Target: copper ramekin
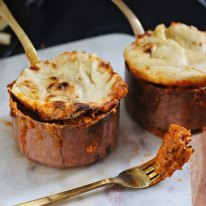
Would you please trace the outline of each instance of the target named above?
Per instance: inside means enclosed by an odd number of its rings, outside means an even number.
[[[126,107],[129,114],[134,120],[151,132],[160,136],[163,136],[170,124],[178,124],[184,127],[193,131],[201,129],[202,127],[206,125],[206,87],[202,87],[192,88],[171,87],[149,83],[149,82],[139,79],[136,75],[132,74],[130,70],[126,64],[125,76],[128,86],[129,92],[125,100]]]
[[[63,168],[84,166],[89,165],[105,157],[116,145],[118,138],[119,116],[119,106],[114,108],[101,119],[86,126],[70,125],[66,125],[55,123],[50,123],[38,121],[33,118],[26,112],[17,104],[19,104],[10,93],[10,105],[13,129],[15,141],[17,146],[22,153],[28,158],[35,161],[49,166]]]

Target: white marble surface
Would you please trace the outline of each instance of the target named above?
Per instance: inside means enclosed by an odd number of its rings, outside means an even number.
[[[119,142],[117,148],[110,155],[100,162],[94,165],[82,168],[74,169],[57,169],[46,167],[26,159],[16,148],[13,141],[11,127],[6,121],[10,121],[9,115],[8,98],[6,90],[6,85],[15,79],[21,70],[29,64],[24,55],[20,55],[11,58],[0,60],[0,206],[10,206],[22,202],[76,187],[99,180],[103,178],[116,176],[121,171],[150,159],[156,152],[162,140],[150,134],[135,124],[127,115],[122,104],[121,113]],[[175,173],[172,177],[157,185],[151,188],[140,190],[132,190],[115,188],[111,189],[100,189],[77,198],[65,202],[60,205],[80,206],[84,204],[90,206],[94,205],[103,206],[134,206],[138,205],[143,206],[191,206],[191,195],[190,178],[188,166],[187,164],[183,170]],[[74,50],[94,52],[104,59],[110,61],[116,71],[123,75],[124,71],[123,52],[123,48],[130,44],[133,39],[131,36],[120,34],[115,34],[111,35],[107,35],[71,43],[39,51],[39,54],[42,59],[51,58],[57,55],[61,52]]]

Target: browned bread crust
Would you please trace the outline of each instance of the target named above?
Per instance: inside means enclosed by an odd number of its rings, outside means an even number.
[[[26,107],[37,114],[41,119],[49,121],[60,120],[67,120],[79,118],[89,113],[92,114],[107,113],[118,104],[119,100],[127,94],[127,85],[118,74],[114,72],[110,64],[102,60],[97,56],[93,54],[87,54],[83,52],[66,52],[49,61],[43,61],[35,65],[28,68],[23,71],[10,89],[11,93]]]

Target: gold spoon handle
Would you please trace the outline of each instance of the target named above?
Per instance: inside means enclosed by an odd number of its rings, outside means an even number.
[[[98,188],[115,183],[115,179],[111,178],[106,178],[108,179],[101,180],[84,186],[66,191],[52,195],[34,200],[16,205],[17,206],[39,206],[50,205],[54,203],[57,203],[70,198],[74,197],[83,193],[85,193]]]
[[[126,17],[129,22],[136,37],[139,35],[144,34],[145,32],[143,27],[141,23],[134,13],[131,10],[122,0],[112,0],[112,1],[122,12]]]
[[[22,45],[25,51],[26,55],[29,60],[31,65],[33,65],[39,62],[39,58],[35,49],[28,37],[20,26],[14,18],[13,16],[6,5],[3,0],[0,0],[0,16],[6,21],[16,34]]]

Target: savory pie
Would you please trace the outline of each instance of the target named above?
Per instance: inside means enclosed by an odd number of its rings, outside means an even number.
[[[173,23],[167,28],[165,25],[161,24],[156,27],[154,31],[150,31],[143,35],[138,37],[135,42],[125,49],[124,55],[126,63],[132,73],[136,75],[140,78],[144,80],[152,83],[173,86],[180,86],[205,85],[206,81],[206,33],[200,31],[196,28],[192,26],[188,26],[184,24],[178,23]]]
[[[94,115],[108,112],[118,104],[119,100],[125,96],[127,92],[127,85],[118,74],[114,72],[110,64],[102,60],[96,54],[87,54],[83,52],[66,52],[49,61],[42,61],[35,65],[25,69],[14,83],[11,89],[11,93],[26,107],[36,113],[41,119],[50,121],[59,120],[66,120],[81,117],[88,113]]]
[[[199,30],[193,26],[188,26],[181,23],[173,23],[168,27],[162,24],[158,25],[153,31],[148,31],[144,34],[140,36],[129,46],[124,50],[124,55],[126,66],[126,80],[129,89],[129,93],[125,100],[128,112],[133,119],[150,131],[161,136],[165,133],[170,124],[179,124],[193,131],[201,129],[206,123],[206,33]]]
[[[17,146],[22,153],[30,159],[49,166],[66,168],[71,167],[85,166],[96,162],[105,157],[111,151],[115,148],[118,139],[119,123],[119,101],[127,94],[127,85],[118,74],[114,72],[110,64],[102,60],[97,55],[74,51],[64,53],[49,61],[42,61],[33,66],[23,70],[16,81],[7,86],[10,97],[10,106],[14,136]]]

